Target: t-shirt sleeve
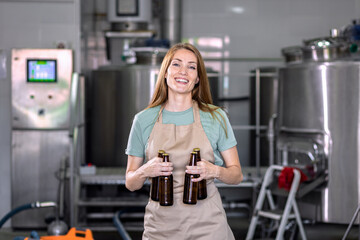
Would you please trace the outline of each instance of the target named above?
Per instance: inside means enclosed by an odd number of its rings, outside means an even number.
[[[222,117],[219,118],[221,122],[221,126],[219,128],[219,139],[217,145],[218,143],[218,150],[221,152],[231,148],[237,145],[237,142],[232,128],[230,123],[229,119],[224,111],[218,108],[217,113],[221,114]]]
[[[138,116],[136,115],[134,118],[132,126],[130,132],[127,145],[125,152],[128,155],[130,155],[144,158],[145,146],[143,142],[142,137],[143,132],[141,126]]]

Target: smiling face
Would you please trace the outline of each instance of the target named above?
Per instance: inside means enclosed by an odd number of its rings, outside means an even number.
[[[165,76],[168,87],[168,91],[169,95],[176,94],[191,94],[195,84],[199,82],[198,73],[198,66],[197,59],[194,53],[188,50],[184,49],[180,49],[175,52],[173,57],[168,68]]]

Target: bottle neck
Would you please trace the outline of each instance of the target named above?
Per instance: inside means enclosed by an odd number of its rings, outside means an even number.
[[[190,166],[197,166],[196,154],[194,154],[192,153],[190,158],[189,165]]]
[[[196,152],[196,161],[200,161],[201,159],[200,151]]]

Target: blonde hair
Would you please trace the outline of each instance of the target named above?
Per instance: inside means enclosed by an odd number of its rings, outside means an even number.
[[[168,88],[165,77],[167,71],[176,52],[181,49],[185,49],[191,51],[196,56],[197,62],[197,66],[199,82],[195,85],[192,91],[192,99],[198,103],[199,109],[205,112],[210,112],[213,118],[218,120],[221,124],[224,129],[227,137],[227,131],[224,117],[218,112],[216,110],[220,108],[220,107],[212,105],[213,103],[211,94],[209,81],[207,75],[205,65],[202,57],[200,53],[196,47],[191,44],[187,43],[178,43],[173,46],[169,49],[162,62],[155,88],[154,93],[150,102],[147,108],[150,108],[164,104],[168,98]],[[220,121],[217,115],[221,117],[223,121]]]

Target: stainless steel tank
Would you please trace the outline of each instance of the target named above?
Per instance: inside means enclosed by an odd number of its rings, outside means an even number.
[[[88,161],[98,166],[120,166],[125,167],[127,159],[125,153],[128,137],[134,115],[145,108],[148,104],[152,95],[160,67],[159,65],[137,65],[121,66],[110,65],[102,67],[92,72],[92,85],[88,97],[88,102],[89,107],[88,118],[87,157]]]
[[[348,223],[360,201],[360,152],[359,148],[360,142],[360,123],[359,119],[360,113],[360,63],[352,61],[306,61],[299,64],[293,64],[279,70],[279,99],[278,122],[278,159],[282,164],[298,166],[304,170],[310,178],[314,179],[321,174],[327,174],[327,182],[321,187],[311,192],[298,202],[302,217],[307,217],[321,222],[340,223]]]

